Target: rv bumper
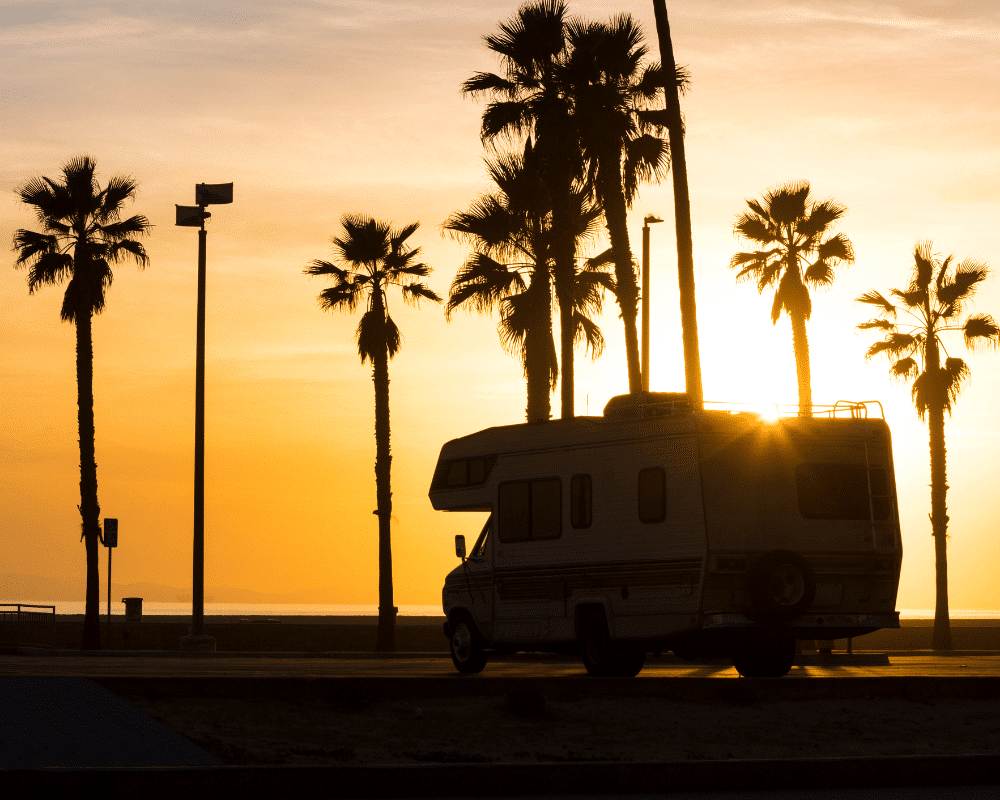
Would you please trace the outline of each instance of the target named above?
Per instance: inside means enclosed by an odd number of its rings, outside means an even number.
[[[737,613],[717,613],[704,615],[702,626],[703,630],[725,630],[766,627],[771,630],[786,631],[797,638],[807,639],[811,638],[836,639],[852,637],[880,629],[900,627],[898,611],[884,613],[862,614],[809,614],[785,623],[775,623],[764,626],[758,624],[745,615]]]

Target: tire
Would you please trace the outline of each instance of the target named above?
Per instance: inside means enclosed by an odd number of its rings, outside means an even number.
[[[794,662],[796,645],[793,637],[778,637],[759,640],[733,655],[734,666],[741,676],[749,678],[781,678],[789,672]]]
[[[584,618],[581,633],[581,654],[584,665],[588,673],[595,676],[614,676],[613,667],[615,662],[612,643],[604,615],[600,612],[591,612]]]
[[[483,647],[479,633],[471,619],[465,615],[455,619],[451,626],[450,643],[450,648],[452,660],[455,667],[460,673],[473,674],[481,672],[487,663],[488,657]]]
[[[788,622],[802,615],[811,605],[815,596],[816,585],[813,573],[805,559],[800,555],[791,551],[783,550],[770,552],[758,560],[748,575],[748,586],[751,604],[748,616],[759,623]]]
[[[647,654],[644,652],[615,655],[612,674],[617,677],[635,677],[642,671]]]

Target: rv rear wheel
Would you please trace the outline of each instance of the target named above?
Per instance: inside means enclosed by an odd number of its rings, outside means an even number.
[[[597,676],[609,676],[613,674],[612,667],[614,662],[612,644],[604,615],[599,612],[591,612],[584,618],[581,633],[581,652],[584,665],[589,674]]]
[[[794,662],[796,646],[794,637],[779,637],[764,639],[751,643],[744,649],[733,654],[733,664],[742,677],[756,678],[782,677],[789,672]]]
[[[759,559],[748,575],[751,608],[748,615],[755,621],[762,623],[790,621],[802,615],[811,605],[815,596],[816,584],[811,568],[802,556],[791,551],[781,550],[768,553]]]
[[[453,622],[451,628],[450,647],[453,664],[460,672],[470,674],[481,672],[487,663],[488,657],[482,646],[478,633],[472,620],[466,616],[459,616]]]
[[[645,652],[621,654],[614,656],[614,663],[612,669],[612,674],[617,677],[634,677],[638,675],[644,666],[646,656]]]

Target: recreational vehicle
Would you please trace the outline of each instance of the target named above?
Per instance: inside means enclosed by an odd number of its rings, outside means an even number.
[[[890,435],[878,403],[844,403],[815,409],[813,415],[769,420],[759,414],[733,410],[693,410],[683,395],[649,393],[611,399],[602,416],[491,428],[447,442],[440,453],[428,496],[437,510],[489,512],[489,518],[468,553],[463,535],[456,536],[456,553],[463,562],[444,579],[443,606],[454,665],[461,672],[480,672],[493,652],[536,651],[579,653],[589,674],[634,677],[649,654],[672,651],[681,658],[730,657],[744,677],[785,676],[795,660],[796,640],[839,639],[899,626],[895,603],[902,555]]]

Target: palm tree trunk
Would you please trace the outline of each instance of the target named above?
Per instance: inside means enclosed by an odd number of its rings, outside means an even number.
[[[620,162],[620,153],[607,153],[606,163],[610,166],[607,176],[602,178],[601,198],[615,266],[616,297],[621,313],[624,326],[629,389],[631,395],[642,391],[642,378],[637,329],[637,313],[639,293],[627,227],[627,209],[622,189]]]
[[[561,419],[569,419],[575,417],[574,393],[575,389],[574,348],[574,290],[576,271],[575,264],[576,246],[568,209],[569,181],[565,180],[562,190],[553,191],[553,242],[554,278],[555,290],[560,313],[560,327]]]
[[[379,611],[376,650],[380,652],[394,652],[396,648],[394,632],[396,612],[393,597],[391,538],[391,517],[392,511],[389,384],[388,369],[388,355],[384,348],[379,348],[373,360],[373,379],[375,394],[375,415],[376,461],[375,467],[377,510],[379,537]]]
[[[935,550],[936,599],[932,646],[933,650],[952,650],[950,627],[947,572],[947,532],[948,520],[946,501],[947,486],[946,467],[946,452],[944,430],[944,410],[942,404],[936,403],[928,411],[931,476],[931,519]]]
[[[686,385],[686,392],[691,403],[697,410],[703,407],[703,393],[697,322],[690,201],[686,164],[683,121],[680,110],[678,91],[673,75],[676,65],[673,51],[665,0],[653,0],[655,18],[662,64],[667,76],[664,89],[666,105],[670,120],[668,124],[673,181],[679,289]]]
[[[100,513],[96,467],[93,383],[92,313],[88,310],[76,316],[76,344],[78,396],[78,424],[80,455],[80,484],[81,502],[79,508],[82,519],[82,537],[85,543],[87,574],[86,580],[85,613],[82,644],[84,650],[101,650],[99,618],[99,599],[100,595],[99,566]]]
[[[552,329],[551,292],[547,266],[542,264],[532,271],[527,292],[530,296],[531,324],[525,335],[524,348],[524,364],[527,388],[526,418],[528,423],[540,423],[549,421],[551,412],[550,393],[552,385],[550,368],[553,354]]]
[[[807,337],[805,316],[800,313],[789,312],[792,327],[793,347],[795,357],[798,386],[799,406],[799,417],[812,417],[811,378],[808,338]]]

